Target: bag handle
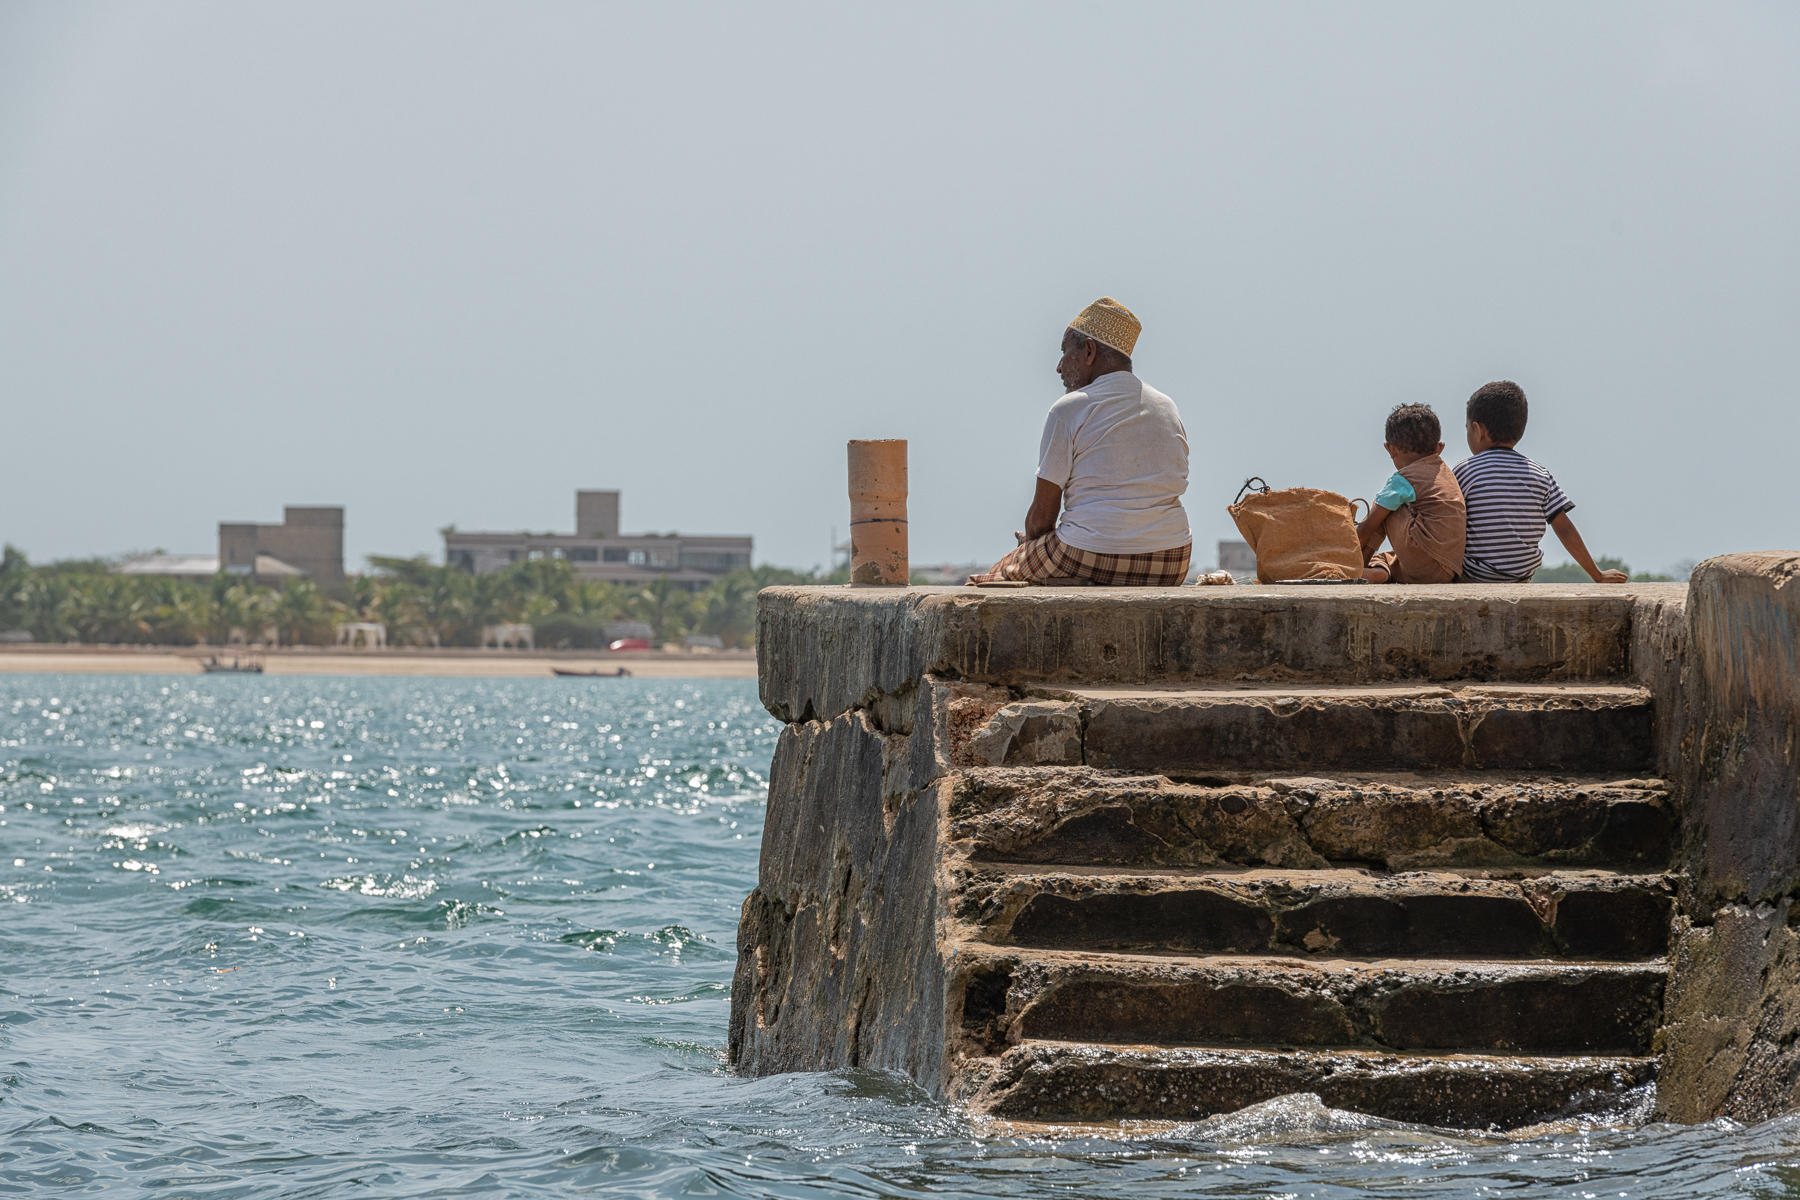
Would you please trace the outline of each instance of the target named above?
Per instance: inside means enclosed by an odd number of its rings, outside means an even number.
[[[1367,500],[1360,498],[1355,498],[1351,500],[1352,508],[1352,518],[1354,523],[1360,524],[1361,520],[1367,519],[1371,506]],[[1355,516],[1355,506],[1359,504],[1364,505],[1364,516],[1360,519]]]
[[[1234,500],[1233,505],[1240,503],[1247,492],[1254,491],[1264,495],[1271,490],[1267,482],[1260,477],[1250,477],[1245,482]],[[1253,486],[1260,484],[1260,487]]]

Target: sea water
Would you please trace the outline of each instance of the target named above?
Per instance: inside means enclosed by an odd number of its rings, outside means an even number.
[[[1403,1126],[1331,1111],[1299,1096],[1200,1124],[1114,1135],[1020,1131],[973,1122],[898,1078],[864,1071],[739,1079],[724,1062],[736,915],[755,879],[767,775],[777,729],[747,681],[0,676],[0,1194],[186,1197],[667,1196],[1546,1196],[1587,1197],[1800,1196],[1800,1123],[1571,1129],[1524,1140]]]

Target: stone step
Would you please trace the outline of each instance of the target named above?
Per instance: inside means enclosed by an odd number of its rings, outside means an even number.
[[[951,834],[974,860],[1150,866],[1264,865],[1312,868],[1355,862],[1394,870],[1441,866],[1555,866],[1660,869],[1670,861],[1675,823],[1667,787],[1661,780],[1445,772],[1429,776],[1390,773],[1313,777],[1247,776],[1242,782],[1176,783],[1164,776],[1117,773],[1080,767],[980,768],[959,774],[950,801]]]
[[[1111,687],[1040,689],[1042,698],[1001,709],[990,722],[1006,726],[1009,708],[1038,717],[1037,728],[1054,727],[1057,704],[1066,720],[1079,719],[1079,739],[1039,736],[999,746],[990,730],[971,740],[982,760],[992,765],[1077,765],[1168,774],[1201,774],[1223,770],[1288,771],[1457,769],[1504,770],[1635,771],[1655,762],[1651,698],[1647,690],[1630,685],[1456,684],[1450,685]],[[1073,748],[1082,756],[1066,762]]]
[[[1673,884],[1667,876],[1561,871],[1511,878],[1438,871],[1388,875],[1359,870],[1239,870],[1209,873],[980,864],[958,868],[952,911],[989,943],[1050,948],[1185,954],[1283,954],[1343,957],[1572,958],[1624,961],[1658,957],[1667,951],[1673,908]]]
[[[1434,587],[1316,586],[1206,588],[948,589],[769,588],[759,594],[758,642],[762,701],[783,721],[827,719],[923,675],[1011,687],[1037,682],[1128,682],[1296,678],[1350,682],[1420,679],[1554,680],[1623,679],[1630,673],[1635,607],[1652,598],[1685,596],[1685,585],[1450,585]]]
[[[1154,1046],[1099,1046],[1075,1043],[1035,1042],[1013,1047],[997,1058],[966,1060],[954,1093],[976,1111],[1017,1120],[1109,1121],[1124,1118],[1197,1120],[1294,1093],[1315,1093],[1326,1105],[1403,1122],[1462,1129],[1513,1128],[1612,1109],[1620,1093],[1653,1081],[1655,1060],[1644,1057],[1525,1057],[1465,1055],[1407,1056],[1346,1050],[1318,1051],[1179,1049]]]
[[[956,947],[956,969],[962,980],[960,1027],[984,1048],[1035,1040],[1207,1046],[1307,1046],[1431,1052],[1636,1055],[1648,1053],[1659,1020],[1668,970],[1662,959],[1643,963],[1483,962],[1419,959],[1317,961],[1263,956],[1183,958],[993,948],[964,942]]]

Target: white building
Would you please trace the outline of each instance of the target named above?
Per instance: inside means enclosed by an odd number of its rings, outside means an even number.
[[[620,531],[620,493],[615,490],[585,490],[576,492],[576,527],[574,533],[509,533],[445,531],[445,563],[479,574],[501,569],[518,562],[538,558],[561,558],[568,562],[580,578],[625,584],[642,584],[665,578],[689,591],[703,589],[725,573],[751,565],[752,537],[739,535],[625,534]]]
[[[1218,544],[1217,568],[1228,572],[1240,582],[1254,582],[1257,577],[1257,565],[1255,553],[1248,543],[1240,540],[1220,540]]]

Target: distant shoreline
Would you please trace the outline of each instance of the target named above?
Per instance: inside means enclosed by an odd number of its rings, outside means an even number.
[[[318,647],[288,647],[250,652],[264,661],[266,675],[336,675],[426,677],[552,677],[552,667],[608,673],[620,667],[641,678],[755,678],[756,662],[753,650],[676,655],[653,652],[475,650],[468,648],[397,648],[353,651]],[[201,661],[216,654],[227,660],[246,651],[205,647],[125,646],[33,643],[0,646],[0,674],[25,673],[133,674],[200,675]]]

